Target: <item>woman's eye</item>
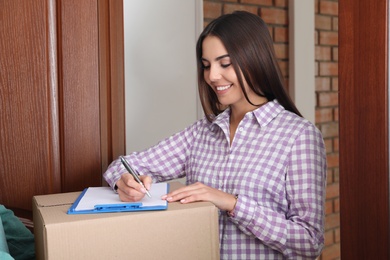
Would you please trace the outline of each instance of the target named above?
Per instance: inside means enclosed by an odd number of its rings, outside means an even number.
[[[203,70],[207,70],[210,69],[210,65],[206,65],[202,64],[202,68]]]
[[[232,63],[227,63],[229,64],[221,64],[222,67],[225,68],[229,67],[231,64]]]

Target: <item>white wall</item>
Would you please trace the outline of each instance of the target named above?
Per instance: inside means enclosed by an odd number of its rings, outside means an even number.
[[[124,0],[125,56],[125,91],[126,113],[126,153],[137,151],[150,147],[159,141],[182,129],[201,117],[203,113],[198,100],[196,72],[195,47],[197,38],[203,28],[203,0]],[[310,0],[295,1],[289,0],[290,30],[290,80],[289,85],[291,93],[293,99],[304,116],[314,123],[315,98],[314,51],[314,3]]]
[[[315,4],[313,0],[301,0],[297,1],[293,0],[289,0],[289,88],[290,94],[300,112],[301,112],[303,116],[314,124],[315,122],[315,108],[316,104],[315,99],[315,25]]]
[[[191,124],[201,116],[200,110],[198,103],[195,48],[197,38],[203,27],[202,0],[166,0],[162,1],[150,0],[124,0],[125,78],[126,139],[126,153],[137,151],[147,148],[178,131]]]

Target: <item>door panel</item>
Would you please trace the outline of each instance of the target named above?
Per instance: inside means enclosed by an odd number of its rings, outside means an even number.
[[[30,0],[0,0],[0,177],[0,203],[13,210],[18,215],[31,219],[32,196],[37,195],[73,191],[79,191],[89,186],[98,186],[102,184],[102,173],[110,162],[120,154],[124,153],[124,110],[123,93],[124,89],[123,58],[123,1],[105,0]]]
[[[61,134],[62,180],[62,191],[81,190],[87,186],[101,186],[100,145],[99,100],[99,75],[98,14],[98,2],[94,0],[67,0],[60,1],[59,12],[59,25],[58,40],[61,52],[59,56],[60,86],[60,101],[61,126],[63,130]]]
[[[388,1],[354,0],[339,1],[339,96],[340,144],[340,201],[341,223],[341,259],[389,259],[389,200],[388,103]]]
[[[60,171],[58,124],[59,126],[57,97],[56,66],[49,56],[54,51],[47,24],[47,18],[54,15],[55,10],[51,9],[49,1],[31,1],[17,0],[13,1],[1,0],[0,5],[0,103],[0,122],[1,126],[0,137],[0,203],[22,209],[27,210],[31,209],[31,198],[33,194],[60,192]]]

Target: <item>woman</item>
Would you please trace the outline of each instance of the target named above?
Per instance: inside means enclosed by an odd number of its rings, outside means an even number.
[[[273,48],[273,43],[266,25],[260,17],[244,11],[239,11],[221,16],[210,23],[201,34],[197,43],[198,79],[199,92],[205,118],[145,151],[130,154],[125,158],[143,175],[142,180],[148,190],[152,183],[186,176],[188,185],[161,198],[171,202],[190,203],[196,201],[208,201],[216,205],[221,212],[219,216],[221,259],[295,259],[306,258],[313,259],[320,254],[323,246],[324,204],[326,172],[326,156],[322,136],[315,126],[303,118],[285,91],[283,81]],[[109,166],[104,175],[107,182],[116,189],[122,201],[138,201],[145,195],[145,190],[126,171],[118,159]]]

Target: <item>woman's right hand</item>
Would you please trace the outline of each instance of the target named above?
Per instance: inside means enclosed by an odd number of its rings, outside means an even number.
[[[134,202],[139,201],[145,196],[146,192],[145,188],[135,180],[131,174],[127,173],[121,175],[121,178],[117,181],[116,186],[118,187],[117,191],[120,199],[125,202]],[[139,177],[140,179],[143,183],[147,190],[150,190],[152,182],[152,180],[150,176],[148,176],[144,175]]]

